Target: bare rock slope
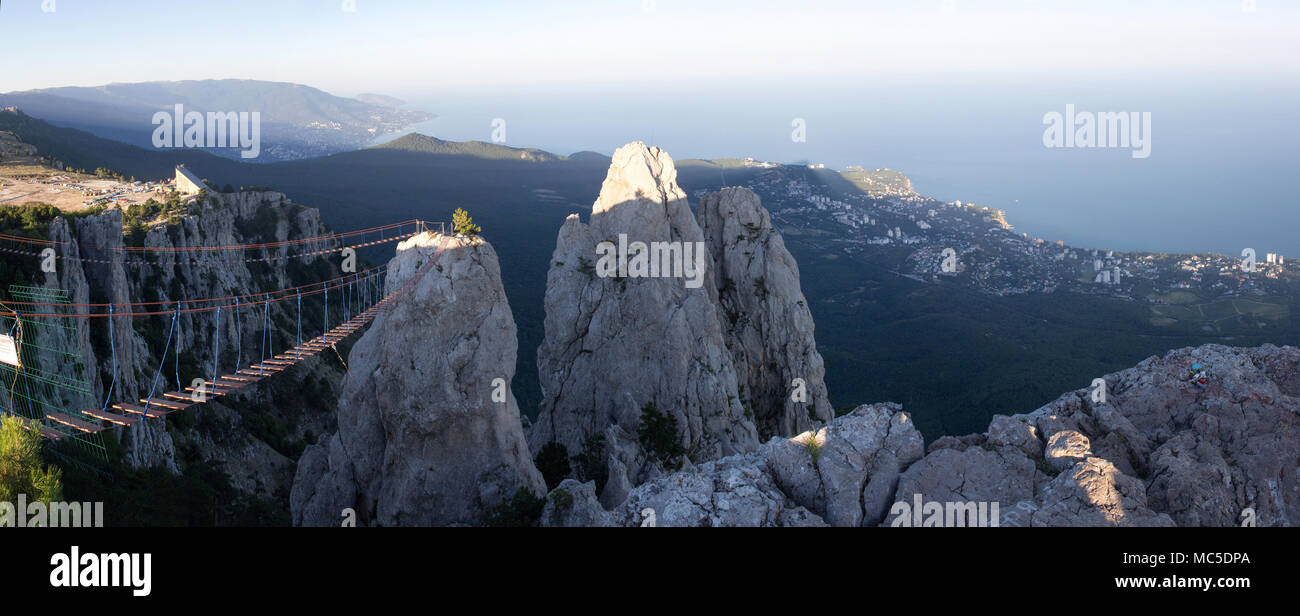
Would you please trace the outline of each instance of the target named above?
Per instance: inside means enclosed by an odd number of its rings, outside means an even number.
[[[921,457],[921,437],[898,406],[887,404],[861,407],[831,422],[825,432],[806,434],[797,439],[772,439],[756,453],[725,458],[690,470],[659,477],[631,491],[626,503],[613,511],[570,512],[562,508],[591,506],[590,500],[548,501],[554,520],[605,520],[610,524],[637,525],[653,514],[657,525],[898,525],[916,521],[911,504],[998,504],[997,524],[1008,526],[1228,526],[1243,523],[1251,510],[1258,525],[1292,525],[1300,516],[1300,349],[1267,345],[1251,349],[1208,345],[1175,350],[1106,377],[1105,398],[1088,389],[1071,392],[1028,414],[994,417],[986,433],[937,439]],[[1187,380],[1188,367],[1199,362],[1211,370],[1211,381],[1204,389]]]

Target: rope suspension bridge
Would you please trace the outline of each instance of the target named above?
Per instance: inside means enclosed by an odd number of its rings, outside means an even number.
[[[0,389],[0,414],[18,415],[50,442],[74,441],[103,456],[106,451],[100,434],[115,427],[130,427],[245,390],[331,348],[358,332],[399,299],[434,266],[443,245],[406,280],[389,281],[387,264],[353,272],[326,280],[262,292],[218,297],[114,303],[71,303],[67,290],[11,284],[8,299],[0,302]],[[445,224],[412,220],[379,227],[270,243],[216,246],[88,248],[101,259],[67,253],[67,243],[0,234],[0,242],[27,245],[22,248],[0,247],[1,252],[49,259],[51,247],[59,259],[91,263],[163,267],[242,264],[310,258],[339,253],[355,260],[355,250],[403,240],[428,232],[446,236]],[[168,323],[152,379],[137,383],[138,394],[125,397],[123,382],[132,367],[119,365],[119,349],[133,342],[117,340],[123,319],[138,333],[152,321]],[[205,322],[211,323],[211,354],[200,379],[182,380],[181,323],[191,323],[193,344],[186,352],[186,373],[196,370],[193,359]],[[107,332],[107,349],[92,357],[109,362],[101,404],[85,368],[86,346],[97,327]],[[256,335],[245,362],[244,340]],[[222,339],[233,337],[235,349],[222,349]],[[245,258],[249,251],[262,251],[263,257]],[[233,336],[222,335],[233,328]]]

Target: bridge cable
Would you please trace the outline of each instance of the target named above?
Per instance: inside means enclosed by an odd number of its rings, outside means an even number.
[[[176,347],[173,352],[174,356],[174,370],[177,386],[177,392],[183,392],[184,390],[183,386],[179,377],[179,357],[181,341],[180,340],[180,334],[178,331],[177,334]],[[181,303],[178,299],[175,316],[178,322],[181,307]]]
[[[263,329],[260,342],[261,342],[262,358],[261,363],[259,363],[259,376],[264,376],[266,355],[266,346],[267,330],[266,317],[269,310],[269,296],[264,306],[263,325]]]
[[[237,343],[237,356],[235,366],[236,373],[241,368],[242,362],[242,330],[239,321],[239,315],[238,302],[236,299],[236,302],[232,309],[235,319],[235,335]]]
[[[110,347],[112,358],[111,370],[112,380],[103,405],[101,411],[106,412],[112,397],[115,388],[117,377],[117,367],[113,319],[114,306],[110,303],[109,308],[108,326],[110,337]]]
[[[172,335],[173,335],[178,314],[174,313],[163,353],[160,359],[159,367],[152,382],[149,395],[145,402],[144,415],[144,419],[148,419],[148,414],[157,385],[157,381],[165,367],[165,359],[167,352],[171,346]]]
[[[221,331],[220,327],[221,321],[221,309],[219,305],[217,309],[215,318],[216,322],[214,336],[213,367],[212,387],[215,391],[219,370],[219,363],[220,345]]]

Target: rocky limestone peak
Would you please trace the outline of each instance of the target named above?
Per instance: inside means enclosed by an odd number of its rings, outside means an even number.
[[[516,400],[510,389],[517,353],[516,328],[502,285],[496,252],[482,240],[424,233],[400,244],[388,270],[387,289],[403,293],[381,312],[347,357],[349,369],[338,405],[338,432],[306,450],[300,460],[290,499],[295,525],[338,525],[342,509],[353,508],[364,525],[447,525],[484,523],[495,507],[506,503],[522,490],[539,497],[546,492],[542,477],[533,465],[524,436]]]
[[[650,147],[637,140],[616,150],[611,158],[611,163],[598,198],[593,206],[593,214],[609,212],[622,203],[643,200],[665,204],[686,200],[686,194],[676,185],[676,169],[671,157],[658,147]]]
[[[713,256],[713,278],[719,290],[720,314],[742,387],[741,398],[754,413],[760,434],[765,438],[798,434],[834,417],[824,380],[825,368],[814,339],[814,321],[800,285],[799,268],[757,195],[746,188],[729,188],[703,196],[696,213]]]
[[[574,214],[561,226],[547,279],[545,337],[537,353],[542,397],[529,442],[534,454],[553,441],[564,448],[566,455],[600,460],[609,473],[600,498],[611,506],[622,501],[626,491],[660,469],[753,450],[759,443],[752,417],[740,403],[739,383],[718,315],[717,290],[710,274],[712,259],[683,190],[676,184],[674,164],[666,153],[638,142],[617,149],[587,225]],[[603,269],[598,244],[629,246],[641,241],[654,259],[658,248],[676,250],[686,261],[698,256],[701,269],[691,285],[685,268],[649,276],[633,276],[631,268],[613,273]]]

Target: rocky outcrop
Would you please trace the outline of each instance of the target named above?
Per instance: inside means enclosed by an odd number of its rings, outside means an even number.
[[[95,215],[57,218],[50,223],[49,238],[58,243],[53,271],[42,271],[41,287],[65,292],[72,304],[104,303],[120,305],[132,302],[156,302],[165,307],[181,300],[249,294],[311,282],[302,278],[321,257],[314,254],[298,255],[302,247],[267,247],[237,251],[170,252],[175,248],[269,243],[320,236],[327,232],[317,210],[293,203],[284,194],[268,191],[208,194],[188,204],[183,211],[164,213],[156,220],[141,220],[142,244],[155,250],[146,254],[123,252],[123,212],[114,208]],[[112,401],[133,402],[150,394],[167,334],[171,330],[169,314],[131,318],[69,320],[72,329],[46,328],[43,346],[52,349],[74,349],[82,356],[78,366],[56,353],[43,353],[34,358],[35,367],[85,384],[84,393],[67,387],[51,390],[61,408],[74,409],[100,407],[112,386]],[[209,378],[214,352],[223,352],[220,364],[233,371],[237,358],[230,351],[241,346],[252,348],[262,331],[237,325],[228,310],[218,329],[214,313],[180,313],[168,355],[174,367],[159,378],[156,394],[186,386],[195,378]],[[127,428],[115,428],[129,464],[139,467],[161,466],[178,473],[175,439],[162,422],[149,420]],[[295,318],[294,309],[275,303],[270,308],[271,322],[282,329]],[[240,462],[242,454],[232,451],[228,461],[216,450],[205,450],[203,455],[222,462]],[[285,459],[274,463],[282,476]],[[174,354],[179,354],[186,360],[176,367]],[[252,357],[245,353],[243,365]],[[246,319],[253,311],[244,309]]]
[[[865,405],[829,423],[824,429],[791,439],[775,437],[755,451],[708,462],[688,471],[660,475],[631,490],[625,501],[611,511],[613,524],[625,526],[789,526],[859,525],[879,522],[891,503],[899,472],[920,457],[924,448],[921,436],[898,404]],[[562,520],[601,519],[600,503],[575,499],[573,506],[587,509],[580,514],[572,513]]]
[[[774,438],[764,445],[764,452],[768,468],[784,491],[802,505],[822,516],[829,524],[840,526],[872,525],[879,522],[891,504],[901,471],[920,458],[925,451],[922,436],[899,405],[878,404],[861,407],[834,421],[816,434],[815,440]]]
[[[676,169],[666,152],[637,142],[616,150],[587,225],[571,215],[560,230],[547,279],[545,338],[537,353],[542,397],[529,442],[534,453],[552,441],[564,446],[569,456],[577,456],[601,443],[610,476],[601,499],[610,506],[619,504],[629,489],[661,470],[689,461],[697,462],[755,450],[759,440],[752,413],[742,404],[733,357],[719,319],[718,292],[710,272],[714,266],[702,232],[676,179]],[[601,243],[627,256],[646,255],[653,269],[642,272],[630,258],[623,266],[597,250]]]
[[[540,498],[546,491],[541,476],[532,463],[522,430],[517,403],[510,388],[517,356],[516,327],[501,283],[498,259],[491,246],[477,239],[423,234],[402,243],[389,266],[387,288],[404,293],[381,312],[348,356],[349,370],[338,405],[338,433],[309,448],[302,456],[290,499],[294,524],[337,525],[344,509],[355,509],[360,523],[372,525],[450,525],[483,523],[495,508],[506,505],[521,489]]]
[[[702,197],[696,214],[714,259],[713,278],[719,290],[719,306],[727,342],[739,376],[741,403],[751,409],[762,438],[797,434],[828,421],[834,416],[824,381],[825,369],[814,339],[814,321],[800,286],[799,268],[756,194],[746,188],[728,188]]]
[[[601,507],[596,493],[595,482],[581,483],[573,479],[565,479],[547,495],[540,519],[540,525],[544,527],[604,527],[613,525],[612,516]]]
[[[1172,351],[1106,377],[1106,396],[1090,390],[1071,392],[1031,413],[994,417],[986,433],[937,439],[922,458],[920,438],[906,414],[893,404],[865,406],[830,422],[824,431],[810,432],[793,439],[772,439],[755,453],[725,458],[682,472],[661,476],[632,490],[625,504],[612,512],[617,525],[639,525],[652,510],[659,525],[785,525],[793,521],[849,525],[895,525],[963,523],[950,512],[997,511],[987,522],[1008,526],[1230,526],[1251,520],[1260,525],[1292,525],[1300,516],[1300,349],[1267,345],[1251,349],[1208,345]],[[1187,379],[1188,368],[1197,362],[1210,368],[1210,384],[1202,389]],[[570,519],[597,519],[601,512],[589,511]]]

